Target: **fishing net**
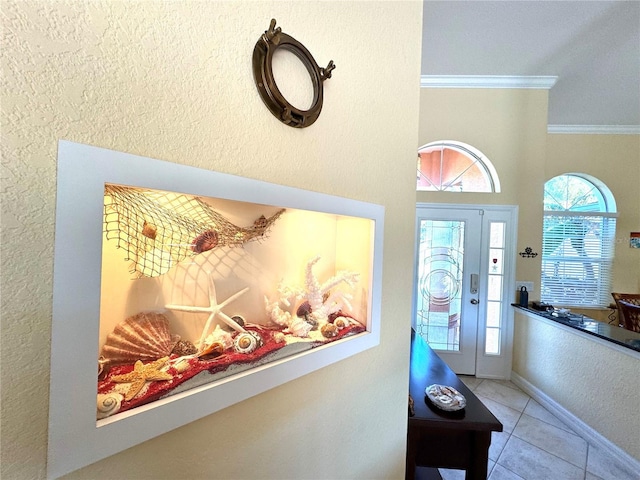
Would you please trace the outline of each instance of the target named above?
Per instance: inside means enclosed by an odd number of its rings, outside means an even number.
[[[283,209],[268,218],[261,216],[249,227],[238,227],[198,197],[168,192],[141,189],[110,184],[105,184],[104,227],[107,240],[115,240],[118,248],[124,248],[127,253],[125,260],[134,262],[132,272],[140,276],[155,277],[166,273],[174,263],[220,246],[236,247],[248,242],[264,238],[269,228],[285,210]]]

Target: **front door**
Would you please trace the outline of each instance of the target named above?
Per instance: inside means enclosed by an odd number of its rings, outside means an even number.
[[[514,296],[514,281],[515,223],[516,207],[418,204],[417,211],[416,274],[414,294],[414,328],[456,373],[494,378],[509,378],[511,365],[512,310],[508,307]]]

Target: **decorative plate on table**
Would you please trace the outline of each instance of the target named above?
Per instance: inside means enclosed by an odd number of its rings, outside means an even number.
[[[426,395],[435,406],[446,411],[457,411],[466,407],[466,398],[453,387],[435,384],[434,384],[427,387],[425,391]]]

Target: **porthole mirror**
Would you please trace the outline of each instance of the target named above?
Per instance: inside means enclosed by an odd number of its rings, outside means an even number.
[[[276,20],[272,19],[269,27],[256,43],[253,54],[253,73],[258,91],[263,101],[271,113],[283,123],[296,128],[308,127],[316,121],[320,114],[323,102],[323,81],[330,78],[335,65],[331,60],[326,68],[319,67],[310,52],[299,42],[292,37],[282,32],[280,27],[276,28]],[[302,89],[292,87],[291,83],[283,77],[277,68],[278,75],[274,75],[274,65],[289,67],[294,66],[293,72],[296,73],[294,62],[289,54],[293,54],[302,64],[308,73],[313,91],[308,97],[312,97],[310,103],[306,98],[304,91],[304,84]],[[306,109],[300,107],[309,103],[310,107]],[[281,84],[281,89],[276,82],[276,77]],[[287,92],[287,98],[282,92]]]

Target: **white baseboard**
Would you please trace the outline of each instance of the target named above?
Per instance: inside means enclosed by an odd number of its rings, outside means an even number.
[[[630,466],[635,471],[640,471],[640,462],[594,429],[562,406],[528,381],[513,371],[511,373],[511,382],[519,387],[546,409],[555,416],[569,426],[581,437],[587,442],[596,446],[601,450],[617,460],[623,464]]]

